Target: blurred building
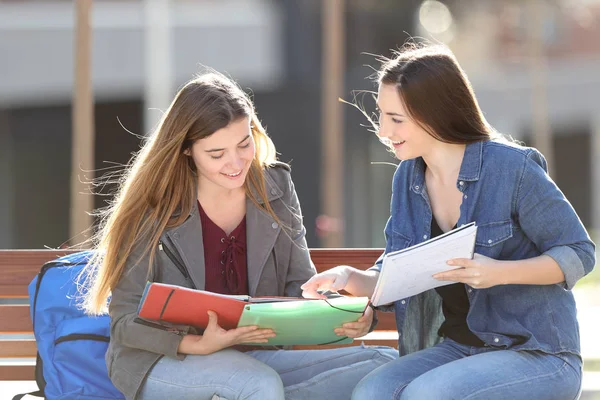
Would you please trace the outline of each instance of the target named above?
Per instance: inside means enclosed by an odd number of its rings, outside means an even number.
[[[600,165],[599,160],[600,116],[600,2],[593,0],[543,2],[536,16],[525,1],[481,2],[455,11],[460,22],[451,46],[471,79],[481,106],[489,122],[502,133],[509,134],[531,146],[535,143],[532,133],[532,95],[534,75],[543,79],[544,102],[552,138],[552,177],[574,206],[585,225],[596,230],[600,227]],[[531,45],[527,37],[535,18],[540,18],[542,26],[541,45],[543,49],[541,66],[531,63]]]
[[[167,67],[171,94],[204,65],[232,75],[243,87],[251,89],[260,116],[277,146],[282,161],[291,162],[311,247],[320,245],[314,223],[320,212],[321,140],[321,91],[321,0],[171,0],[168,16],[170,36]],[[0,0],[0,248],[39,248],[43,246],[58,246],[68,240],[70,154],[71,150],[71,96],[73,88],[73,5],[71,1]],[[415,0],[346,0],[346,62],[344,99],[352,100],[351,89],[374,90],[373,84],[364,78],[373,71],[364,65],[378,66],[375,58],[363,52],[388,55],[408,38],[407,32],[431,38],[431,30],[450,45],[469,74],[487,119],[499,130],[531,144],[531,72],[527,65],[524,43],[529,16],[520,1],[449,1],[440,9],[438,2]],[[552,6],[546,17],[547,101],[555,152],[555,178],[587,226],[599,227],[600,208],[600,167],[593,156],[599,153],[600,69],[599,11],[597,3],[581,0],[582,7]],[[164,108],[166,104],[145,104],[149,70],[162,64],[148,66],[148,33],[152,28],[143,9],[149,0],[94,1],[93,16],[93,79],[95,100],[96,170],[99,174],[112,163],[126,163],[140,142],[123,128],[140,135],[148,132],[145,120],[160,113],[147,108]],[[345,245],[351,247],[383,246],[383,228],[389,213],[390,188],[394,167],[373,162],[396,162],[363,126],[367,120],[353,108],[346,105],[345,110],[345,222]],[[374,109],[368,95],[364,97],[367,109]],[[165,45],[157,42],[154,51],[161,53]],[[96,197],[96,207],[103,206],[104,197]],[[424,20],[430,10],[434,22]]]
[[[71,101],[74,71],[74,7],[72,1],[0,1],[0,204],[0,247],[28,247],[57,246],[68,240],[70,155],[71,151]],[[257,93],[270,92],[281,86],[284,63],[281,9],[270,2],[261,0],[228,1],[172,1],[168,18],[171,34],[169,54],[163,54],[170,64],[170,99],[179,85],[190,79],[205,65],[227,73]],[[139,140],[123,128],[138,134],[145,134],[144,117],[146,107],[156,108],[148,113],[157,119],[169,103],[144,105],[145,77],[149,70],[144,52],[146,47],[147,21],[143,1],[95,1],[93,8],[93,29],[92,70],[95,101],[96,165],[97,174],[114,163],[126,163],[138,146]],[[102,198],[97,198],[96,206],[103,206]],[[82,170],[81,179],[87,174]]]

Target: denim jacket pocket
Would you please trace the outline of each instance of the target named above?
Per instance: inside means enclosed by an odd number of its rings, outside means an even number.
[[[396,251],[404,249],[408,247],[412,244],[412,239],[409,238],[409,237],[394,230],[392,239],[390,252]]]
[[[513,236],[512,222],[509,220],[505,221],[488,223],[477,226],[476,246],[479,246],[487,248],[493,247],[507,240]]]
[[[494,259],[502,258],[502,254],[507,240],[513,237],[513,229],[511,220],[505,220],[507,221],[494,222],[482,224],[477,226],[476,247],[475,252]]]

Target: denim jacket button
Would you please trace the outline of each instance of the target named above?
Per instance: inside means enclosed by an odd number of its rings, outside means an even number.
[[[404,304],[402,305],[406,304],[406,301],[405,300],[401,300],[401,304]]]
[[[468,293],[472,293],[473,290],[470,288],[466,291],[468,291]]]
[[[463,180],[462,182],[461,180],[459,183],[460,186],[463,186],[464,184]]]
[[[466,200],[468,196],[466,195],[464,195],[464,197]]]
[[[495,337],[494,340],[495,343],[498,343],[499,342],[499,338]]]
[[[423,239],[427,239],[427,235],[423,235]]]
[[[415,190],[419,190],[420,187],[419,186],[415,186]]]
[[[272,224],[272,228],[275,229],[277,229],[278,228],[278,224],[274,222]]]

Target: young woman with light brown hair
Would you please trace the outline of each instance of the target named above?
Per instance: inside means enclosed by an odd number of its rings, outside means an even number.
[[[107,304],[111,319],[111,341],[106,357],[110,378],[128,399],[259,399],[348,398],[356,382],[374,368],[394,358],[392,349],[355,347],[313,351],[259,350],[235,346],[245,343],[264,343],[276,333],[255,326],[226,330],[219,327],[217,314],[209,312],[209,326],[202,332],[190,326],[173,326],[146,321],[137,317],[137,309],[147,280],[228,294],[300,296],[300,285],[316,273],[307,249],[300,208],[288,165],[276,161],[274,145],[261,126],[249,97],[231,80],[217,73],[208,73],[190,81],[179,91],[155,132],[146,139],[142,149],[132,162],[113,203],[104,214],[99,233],[97,258],[90,264],[90,285],[84,306],[92,314],[104,312]],[[345,325],[338,334],[357,338],[367,332],[372,320],[370,310],[358,322]]]

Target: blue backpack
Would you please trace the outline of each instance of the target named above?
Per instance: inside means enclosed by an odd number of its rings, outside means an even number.
[[[56,259],[45,264],[37,276],[33,279],[28,288],[30,301],[31,317],[38,350],[35,372],[36,380],[39,390],[30,394],[52,400],[76,400],[124,399],[123,395],[114,387],[109,378],[104,357],[109,344],[110,320],[108,315],[94,317],[86,315],[78,305],[80,298],[77,289],[79,275],[93,253],[88,250]],[[13,400],[17,400],[25,395],[14,396]]]

